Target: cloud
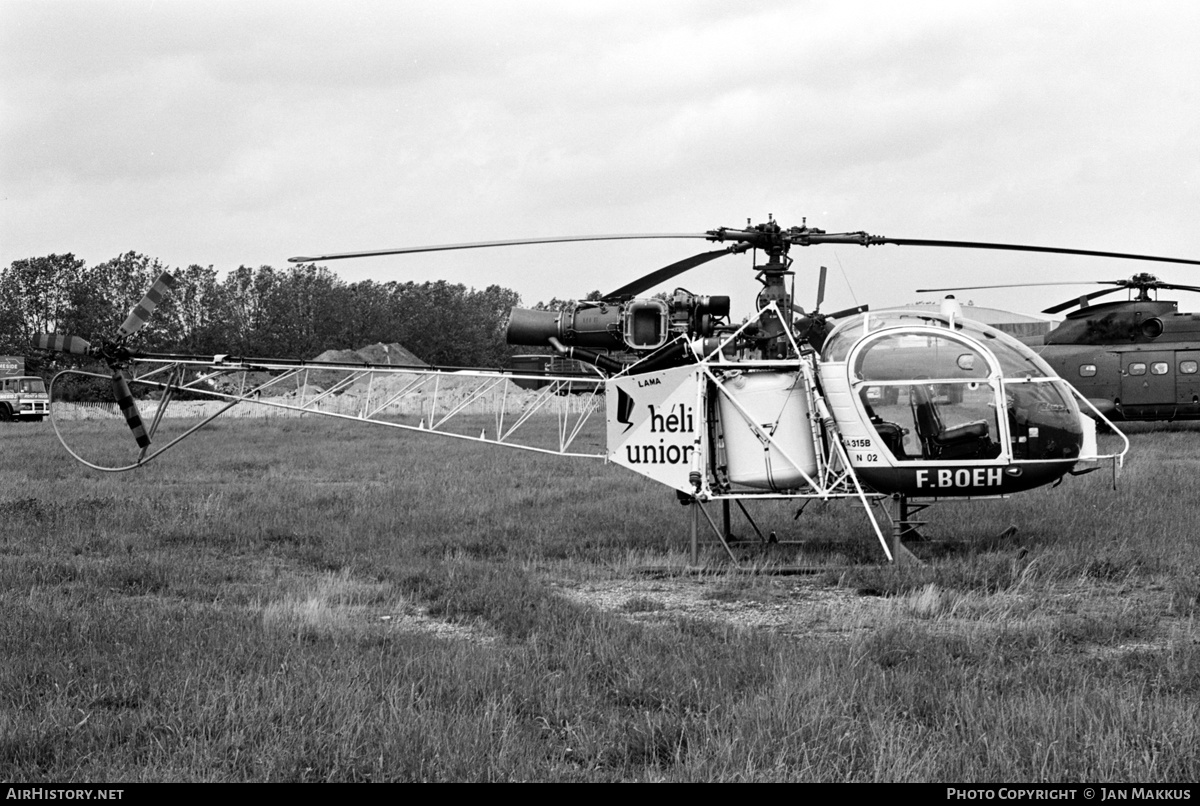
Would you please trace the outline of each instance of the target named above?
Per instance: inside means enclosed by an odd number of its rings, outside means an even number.
[[[1200,10],[1180,4],[1147,4],[1137,12],[1090,3],[721,3],[143,2],[139,0],[1,4],[0,260],[71,250],[95,263],[134,248],[174,264],[281,265],[288,254],[558,234],[697,231],[775,214],[789,226],[802,216],[830,230],[865,229],[896,236],[1032,242],[1118,250],[1200,254],[1195,218],[1200,59],[1194,46]],[[432,278],[515,287],[529,300],[582,293],[606,281],[616,284],[690,253],[697,244],[644,243],[513,250],[335,264],[347,278]],[[804,252],[800,264],[840,261],[868,289],[895,301],[908,289],[978,272],[1044,276],[1046,263],[987,255],[840,249]],[[713,267],[695,274],[696,290],[723,294],[734,276],[745,305],[754,297],[753,275]],[[1132,273],[1122,264],[1097,268],[1094,261],[1070,272]]]

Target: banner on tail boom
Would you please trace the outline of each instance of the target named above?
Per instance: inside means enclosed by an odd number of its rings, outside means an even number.
[[[615,463],[683,492],[694,491],[688,474],[697,466],[697,451],[701,450],[702,416],[698,409],[698,392],[704,376],[698,366],[693,365],[609,380],[606,394],[609,459]]]

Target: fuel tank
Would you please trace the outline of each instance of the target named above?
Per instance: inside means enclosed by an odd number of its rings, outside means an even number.
[[[812,476],[817,469],[816,454],[809,414],[809,396],[803,380],[797,373],[765,371],[738,373],[724,379],[718,406],[726,454],[728,476],[732,483],[776,491],[794,489],[805,485],[805,475]]]

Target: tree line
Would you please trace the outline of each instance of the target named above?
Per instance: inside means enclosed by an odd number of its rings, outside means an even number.
[[[509,308],[521,304],[517,292],[495,285],[480,290],[446,282],[346,282],[322,266],[305,264],[280,270],[265,265],[255,269],[243,266],[221,278],[211,266],[192,265],[184,269],[169,269],[177,284],[149,321],[129,342],[144,351],[311,359],[330,349],[357,349],[376,342],[399,343],[430,364],[446,366],[505,366],[512,354],[529,350],[507,346],[503,336]],[[0,270],[0,354],[30,355],[35,335],[47,332],[69,333],[91,340],[116,337],[119,324],[166,268],[159,260],[133,251],[91,267],[71,253],[18,260]]]

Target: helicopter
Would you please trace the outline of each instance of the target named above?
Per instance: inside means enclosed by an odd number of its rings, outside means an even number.
[[[1048,307],[1042,313],[1054,315],[1073,308],[1059,325],[1040,338],[1023,339],[1062,377],[1069,380],[1097,411],[1116,421],[1143,421],[1200,419],[1200,314],[1178,311],[1178,302],[1151,297],[1151,292],[1166,289],[1200,292],[1200,287],[1166,282],[1149,273],[1138,273],[1127,279],[1099,280],[1089,283],[1110,286]],[[1091,300],[1126,288],[1129,299],[1092,305]],[[934,292],[1011,287],[1002,285],[920,290]],[[1066,285],[1071,284],[1047,282],[1027,285]]]
[[[174,282],[164,274],[113,337],[92,342],[71,334],[46,333],[36,338],[37,347],[99,358],[109,366],[114,395],[137,442],[137,456],[125,464],[100,464],[80,455],[54,427],[70,455],[96,470],[121,471],[142,467],[234,406],[252,403],[552,454],[609,461],[673,489],[692,510],[691,545],[694,563],[702,517],[736,565],[730,542],[730,505],[735,503],[764,542],[768,542],[744,505],[758,501],[858,500],[888,561],[911,557],[903,541],[920,538],[918,512],[941,500],[1009,496],[1111,463],[1115,471],[1128,449],[1128,439],[1116,453],[1100,454],[1089,403],[1029,347],[1002,332],[964,317],[957,306],[821,312],[827,270],[820,269],[815,307],[807,312],[795,302],[792,248],[826,244],[899,245],[1048,252],[1191,263],[1200,261],[1038,246],[892,238],[860,232],[831,233],[806,225],[784,228],[771,217],[763,224],[664,235],[608,235],[508,240],[293,257],[293,263],[435,251],[583,241],[670,238],[702,239],[724,245],[670,264],[601,296],[554,311],[513,308],[505,333],[509,344],[542,347],[592,368],[597,382],[585,396],[558,394],[579,384],[579,375],[538,371],[146,353],[128,344]],[[730,297],[698,295],[679,287],[672,294],[644,297],[645,292],[713,259],[748,252],[760,289],[754,311],[739,323],[730,318]],[[179,391],[224,400],[227,405],[163,445],[152,447],[166,407]],[[495,404],[492,436],[468,432],[461,424],[477,402],[489,397]],[[147,426],[129,384],[155,387],[162,395]],[[254,375],[270,377],[219,390],[213,380],[231,374]],[[529,425],[539,413],[557,417],[554,436]],[[320,392],[308,393],[307,377],[315,371],[332,378]],[[534,392],[510,392],[521,379],[537,381]],[[596,441],[587,424],[603,418],[603,442]],[[724,524],[719,526],[707,508],[720,503]],[[296,396],[263,394],[294,384]],[[103,376],[73,368],[54,377],[72,374]]]

